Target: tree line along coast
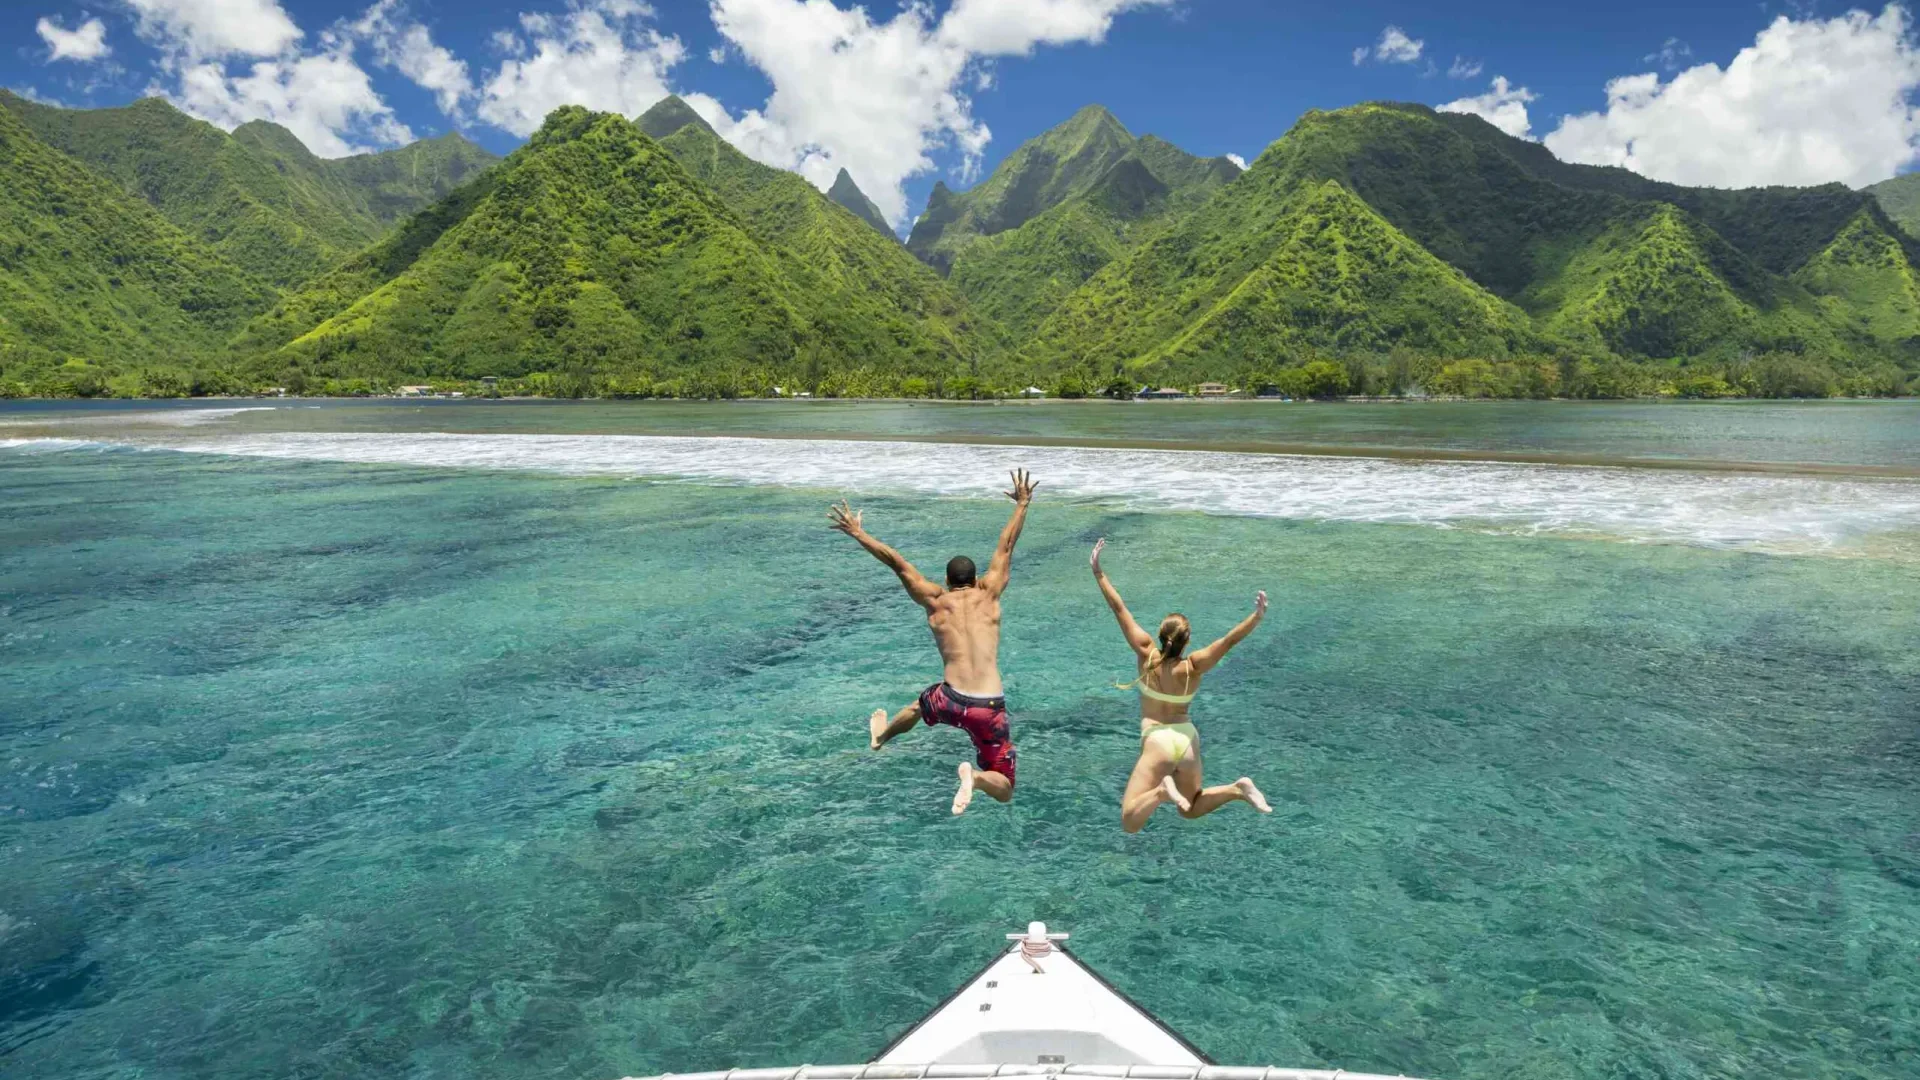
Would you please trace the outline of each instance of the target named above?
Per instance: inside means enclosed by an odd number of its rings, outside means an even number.
[[[320,160],[283,128],[257,121],[227,133],[153,98],[119,109],[66,110],[0,94],[0,397],[442,394],[551,397],[1090,398],[1164,389],[1188,396],[1534,398],[1902,396],[1920,384],[1920,180],[1905,176],[1871,188],[1691,189],[1621,170],[1569,164],[1474,117],[1385,102],[1306,114],[1249,166],[1193,155],[1091,106],[1017,149],[969,191],[937,185],[904,243],[846,173],[828,191],[742,155],[676,97],[633,119],[566,106],[504,160],[453,134],[373,155]]]

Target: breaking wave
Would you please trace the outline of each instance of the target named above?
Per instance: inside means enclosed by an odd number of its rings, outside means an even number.
[[[815,489],[850,493],[998,499],[1008,469],[1032,469],[1047,494],[1151,512],[1186,512],[1321,521],[1387,523],[1783,551],[1841,551],[1868,546],[1888,536],[1920,536],[1920,481],[1578,466],[1293,456],[1220,452],[714,437],[312,433],[203,437],[160,444],[174,450],[264,458],[470,469],[512,470]]]

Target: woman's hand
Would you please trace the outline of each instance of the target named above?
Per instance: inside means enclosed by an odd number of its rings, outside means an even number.
[[[1268,608],[1268,594],[1263,590],[1256,592],[1255,612],[1256,616],[1263,617]]]
[[[1101,574],[1100,555],[1107,542],[1105,538],[1101,538],[1094,546],[1090,558],[1090,565],[1093,572],[1097,575]]]

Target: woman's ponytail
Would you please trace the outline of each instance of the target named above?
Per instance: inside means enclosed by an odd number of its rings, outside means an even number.
[[[1129,689],[1139,686],[1146,677],[1168,659],[1178,659],[1190,642],[1191,634],[1190,623],[1184,615],[1172,612],[1163,620],[1159,628],[1156,643],[1150,646],[1141,662],[1138,676],[1134,682],[1121,689]]]

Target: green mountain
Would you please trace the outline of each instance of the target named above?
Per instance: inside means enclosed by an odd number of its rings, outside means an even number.
[[[1721,190],[1678,188],[1621,170],[1568,164],[1475,118],[1391,103],[1307,114],[1245,171],[1130,132],[1095,107],[1015,151],[977,188],[958,194],[940,185],[904,246],[845,174],[830,193],[741,155],[677,97],[633,121],[569,107],[502,163],[455,135],[342,161],[319,160],[282,127],[254,122],[227,134],[154,100],[92,113],[48,108],[0,92],[0,394],[221,392],[268,384],[339,393],[405,382],[501,377],[526,392],[736,394],[787,384],[823,394],[988,393],[1033,382],[1084,391],[1115,381],[1234,381],[1311,393],[1426,391],[1477,395],[1900,393],[1920,371],[1920,241],[1894,221],[1905,185]]]
[[[839,172],[834,183],[826,194],[829,199],[853,213],[887,236],[897,239],[896,235],[888,224],[884,216],[859,187],[844,167]]]
[[[1176,229],[1112,265],[1076,292],[1047,320],[1027,350],[1031,359],[1050,369],[1082,367],[1104,378],[1110,360],[1161,378],[1206,377],[1216,372],[1284,366],[1288,358],[1324,350],[1384,353],[1399,345],[1445,358],[1504,357],[1538,344],[1525,313],[1488,292],[1424,249],[1335,181],[1287,185],[1282,192],[1254,191],[1252,185],[1275,178],[1254,171]],[[1247,243],[1228,247],[1213,242],[1226,222],[1249,230]]]
[[[1196,159],[1151,136],[1137,140],[1109,111],[1097,105],[1084,108],[1067,121],[1024,144],[1007,157],[984,182],[961,194],[937,182],[925,212],[916,223],[906,245],[915,255],[945,273],[951,269],[960,253],[981,239],[1014,229],[1058,206],[1095,188],[1124,157],[1138,158],[1163,183],[1176,190],[1209,189],[1238,171],[1229,161]]]
[[[0,90],[0,104],[47,143],[71,155],[140,198],[226,260],[275,284],[297,284],[378,238],[399,219],[443,195],[495,159],[456,135],[392,151],[332,161],[316,158],[286,129],[260,121],[244,125],[231,135],[154,97],[117,109],[73,110],[40,105]]]
[[[499,158],[459,134],[452,132],[390,150],[321,161],[323,168],[341,181],[384,231],[459,187],[496,163]]]
[[[757,166],[692,124],[672,134],[715,180],[704,183],[663,144],[622,118],[573,107],[558,109],[528,143],[487,174],[409,222],[400,233],[289,298],[251,327],[239,344],[261,372],[286,372],[293,378],[481,377],[575,370],[645,384],[685,379],[721,390],[764,377],[824,381],[897,378],[910,373],[934,378],[954,369],[976,348],[959,306],[931,273],[892,273],[906,253],[793,175],[763,185]]]
[[[669,95],[633,121],[648,136],[657,140],[666,138],[691,125],[718,137],[710,125],[687,103],[677,95]]]
[[[1016,340],[1024,340],[1071,293],[1109,263],[1200,204],[1239,175],[1240,169],[1225,159],[1199,159],[1149,135],[1139,140],[1085,189],[1014,228],[972,241],[953,258],[949,280],[980,313],[1001,323]]]
[[[828,289],[843,297],[833,306],[874,307],[872,317],[890,319],[902,312],[935,328],[936,335],[953,342],[970,355],[997,343],[998,329],[970,315],[965,304],[939,276],[913,258],[890,231],[877,230],[796,174],[757,163],[730,145],[676,96],[669,96],[637,120],[636,124],[668,150],[694,178],[711,187],[760,239],[772,247],[797,255]]]
[[[0,383],[70,382],[81,392],[100,392],[106,373],[142,366],[183,367],[209,354],[248,317],[271,302],[271,288],[223,260],[124,189],[38,139],[12,110],[0,107],[0,285]],[[185,383],[158,392],[187,391]]]
[[[1216,377],[1280,367],[1320,355],[1424,360],[1428,374],[1450,360],[1708,360],[1728,366],[1759,352],[1791,353],[1845,370],[1920,362],[1910,289],[1917,254],[1869,196],[1840,187],[1727,191],[1678,188],[1618,170],[1563,164],[1537,145],[1509,137],[1476,117],[1440,114],[1420,106],[1374,104],[1308,114],[1232,185],[1115,261],[1058,304],[1023,350],[1027,363],[1055,369],[1077,366],[1099,378],[1105,363]]]
[[[1874,214],[1861,210],[1828,246],[1794,273],[1794,281],[1808,290],[1827,311],[1831,323],[1850,326],[1857,336],[1872,341],[1893,341],[1920,348],[1914,337],[1920,334],[1920,274],[1910,256],[1910,246]]]
[[[1908,173],[1870,186],[1864,190],[1873,195],[1887,216],[1911,237],[1920,237],[1920,174]]]

